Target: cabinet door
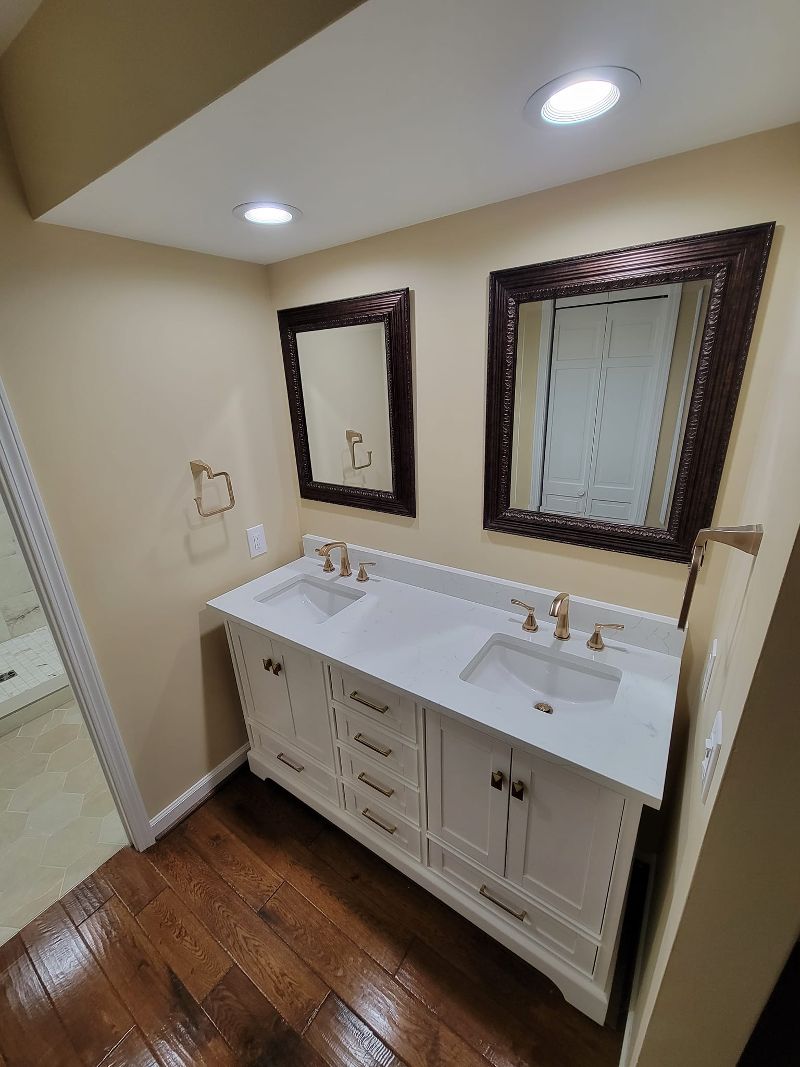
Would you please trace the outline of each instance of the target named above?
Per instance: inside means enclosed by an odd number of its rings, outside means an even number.
[[[496,874],[503,875],[505,859],[511,748],[488,734],[431,711],[426,711],[428,813],[429,831],[443,842]]]
[[[334,767],[334,755],[326,693],[324,666],[321,660],[310,654],[273,642],[273,648],[287,685],[293,730],[293,738],[298,747],[328,766]]]
[[[506,877],[528,893],[596,934],[600,934],[624,804],[623,798],[611,791],[558,765],[515,749],[513,753],[509,808]]]
[[[294,727],[285,672],[274,674],[271,667],[276,661],[276,654],[270,639],[264,635],[242,626],[231,625],[232,637],[250,694],[250,704],[249,713],[256,721],[288,738],[294,738]]]

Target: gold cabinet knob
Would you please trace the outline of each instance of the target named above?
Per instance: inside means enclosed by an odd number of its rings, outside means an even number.
[[[264,658],[262,661],[264,669],[268,671],[272,670],[273,664],[272,658],[268,659]]]
[[[498,771],[492,771],[490,783],[492,788],[502,790],[504,781],[504,776],[502,772]]]
[[[512,798],[523,801],[524,797],[525,786],[523,780],[514,780],[512,783],[511,792]]]
[[[277,676],[281,673],[282,669],[282,664],[279,662],[275,662],[271,669],[273,674]]]

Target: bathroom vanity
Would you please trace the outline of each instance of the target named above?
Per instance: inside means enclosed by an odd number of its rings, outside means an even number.
[[[249,765],[260,778],[272,778],[551,978],[570,1002],[599,1023],[605,1020],[641,806],[661,804],[683,640],[673,620],[577,598],[570,602],[570,639],[557,641],[547,612],[554,592],[352,546],[353,574],[326,573],[316,551],[324,540],[306,535],[303,557],[209,602],[223,613],[251,747]],[[606,631],[604,650],[587,649],[587,640],[598,622],[624,625],[622,632]],[[510,605],[513,598],[534,606],[540,623],[536,633],[521,629],[527,613]],[[367,582],[356,580],[361,560],[375,561]]]

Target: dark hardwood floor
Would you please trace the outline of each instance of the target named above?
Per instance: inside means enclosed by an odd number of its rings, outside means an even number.
[[[599,1027],[569,1006],[548,980],[277,786],[259,781],[245,769],[145,855],[125,849],[0,949],[0,1067],[194,1065],[262,1065],[272,1067],[434,1067],[447,1064],[462,1067],[604,1067],[618,1062],[622,1034]]]

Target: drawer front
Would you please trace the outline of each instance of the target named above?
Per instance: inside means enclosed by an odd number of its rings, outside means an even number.
[[[339,807],[339,795],[335,776],[321,767],[300,750],[287,744],[285,740],[259,728],[258,723],[250,722],[250,728],[253,739],[253,746],[268,766],[273,766],[285,776],[289,776],[296,783],[299,790],[310,789],[326,798],[332,805]]]
[[[377,764],[392,771],[417,786],[419,778],[417,749],[409,745],[396,735],[386,730],[379,724],[339,706],[335,706],[335,713],[337,737],[364,757]]]
[[[566,960],[577,969],[588,975],[592,974],[597,953],[597,945],[541,910],[520,895],[508,883],[499,880],[434,842],[429,841],[429,866],[439,874],[482,905],[494,915],[504,920],[521,935],[532,939],[557,956]]]
[[[375,794],[374,799],[385,807],[403,816],[416,825],[420,826],[420,799],[418,790],[404,782],[385,768],[375,767],[370,760],[366,759],[344,747],[339,747],[342,775],[352,783],[353,787],[370,796]]]
[[[417,860],[421,860],[422,836],[420,830],[407,823],[388,807],[361,792],[357,792],[345,783],[343,788],[345,808],[355,816],[365,829],[391,846],[399,849],[411,855]]]
[[[397,732],[415,744],[417,740],[417,723],[414,701],[409,697],[400,695],[383,687],[370,679],[347,671],[331,667],[332,689],[334,700]]]

